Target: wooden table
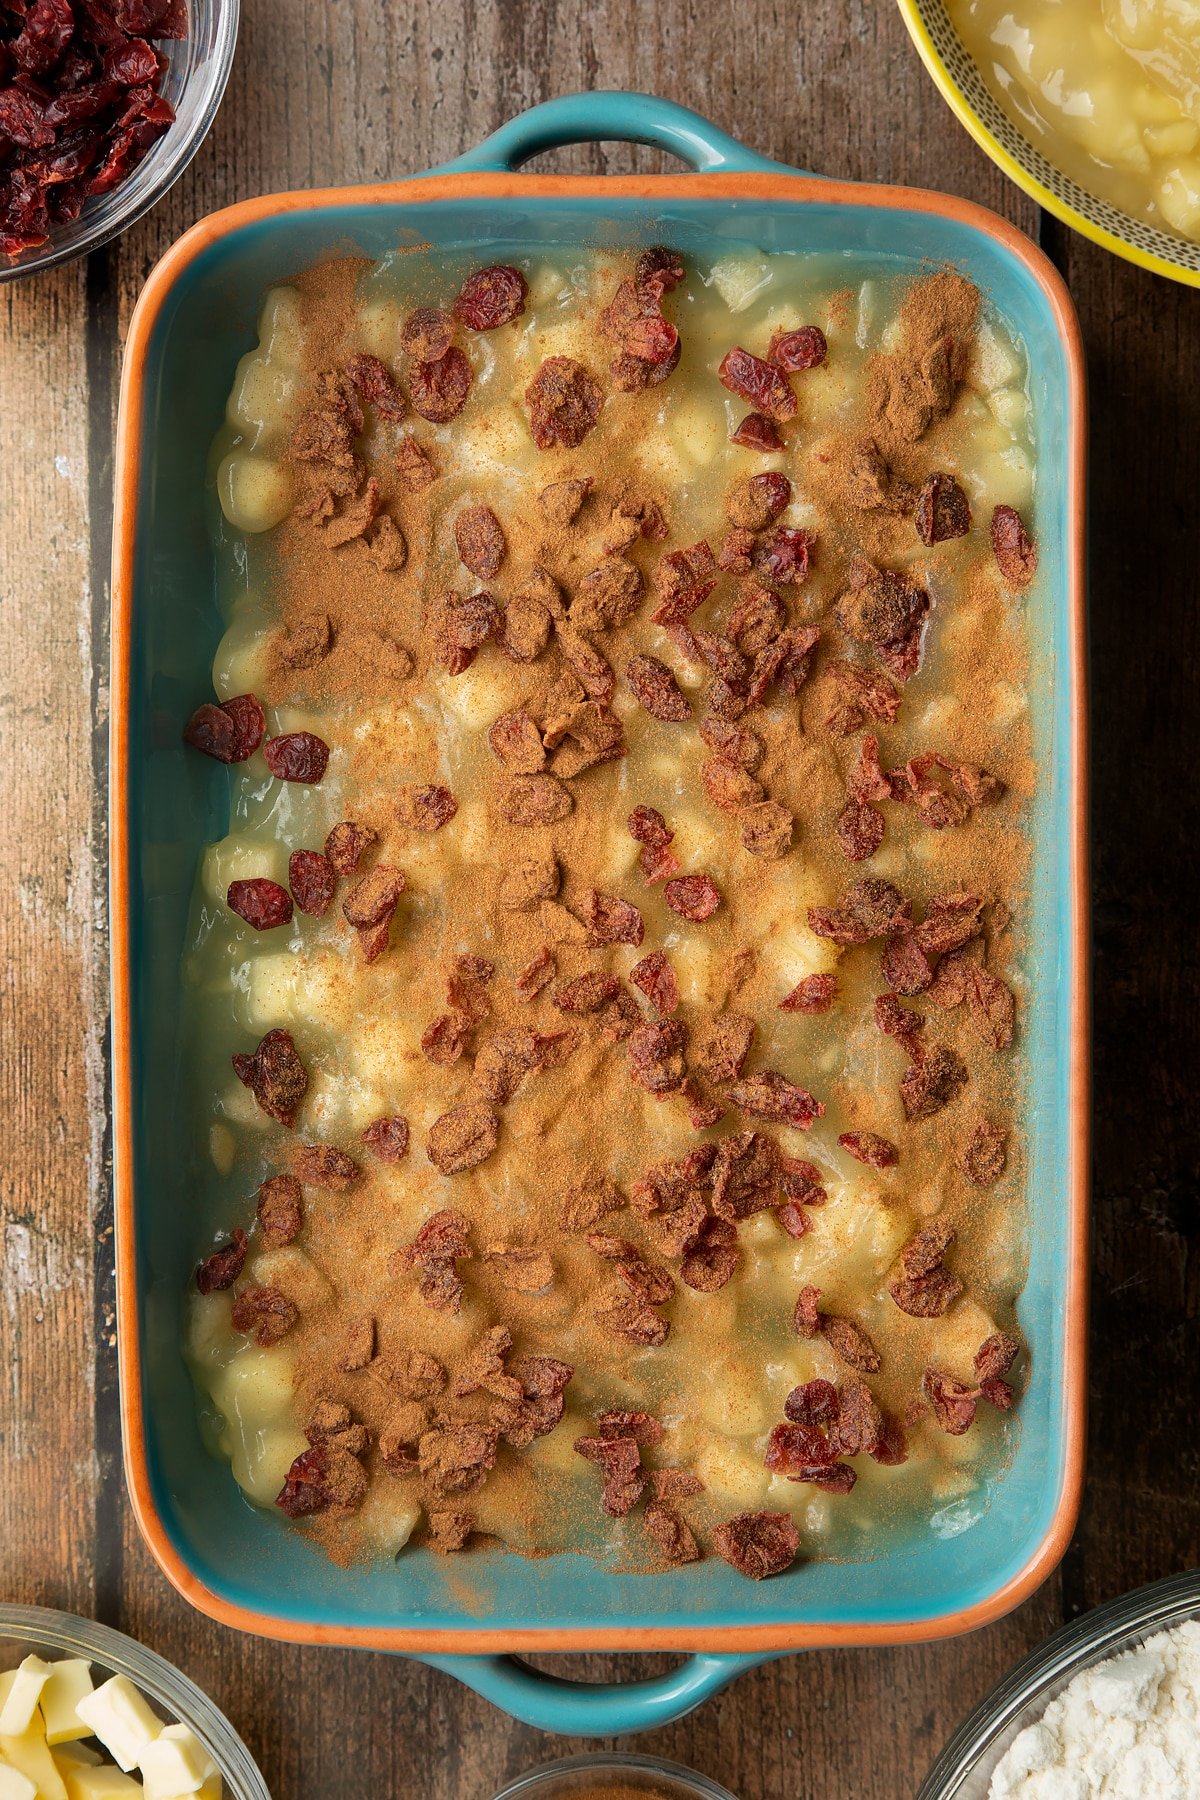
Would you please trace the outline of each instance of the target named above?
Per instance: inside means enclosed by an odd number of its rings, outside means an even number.
[[[125,1503],[117,1416],[106,1044],[105,791],[111,454],[121,341],[138,288],[158,254],[196,217],[231,200],[277,188],[382,179],[451,158],[522,107],[565,91],[604,85],[648,89],[695,106],[736,136],[784,161],[843,176],[949,188],[993,206],[1039,238],[1066,275],[1082,316],[1091,365],[1097,1129],[1091,1455],[1084,1519],[1059,1573],[1013,1617],[966,1639],[915,1649],[812,1654],[760,1668],[689,1720],[639,1743],[716,1775],[748,1800],[894,1800],[911,1794],[950,1729],[1003,1670],[1065,1618],[1127,1587],[1200,1561],[1200,1357],[1200,1158],[1193,1111],[1200,1068],[1200,786],[1194,764],[1200,613],[1200,296],[1112,259],[1036,211],[975,148],[935,94],[888,0],[739,0],[737,7],[641,0],[610,8],[575,0],[249,0],[233,78],[215,129],[181,183],[148,220],[86,262],[0,289],[0,734],[7,823],[0,860],[0,1193],[5,1282],[0,1317],[0,1596],[80,1610],[135,1634],[184,1667],[241,1726],[277,1800],[353,1800],[415,1795],[481,1800],[529,1764],[573,1747],[510,1723],[445,1676],[383,1656],[297,1649],[233,1635],[189,1610],[150,1562]],[[600,171],[657,164],[627,150],[577,152],[559,166]],[[611,1673],[612,1658],[571,1658],[573,1673]],[[663,1659],[625,1659],[622,1675],[661,1665]]]

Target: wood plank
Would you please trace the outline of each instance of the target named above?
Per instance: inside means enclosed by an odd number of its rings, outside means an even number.
[[[1195,875],[1200,793],[1190,771],[1197,714],[1195,681],[1200,635],[1194,568],[1200,452],[1196,422],[1200,383],[1200,334],[1195,293],[1107,255],[1059,227],[1056,236],[1088,344],[1092,390],[1091,523],[1091,627],[1093,682],[1096,1165],[1089,1490],[1082,1530],[1064,1571],[1067,1606],[1072,1612],[1200,1561],[1200,1492],[1192,1449],[1200,1391],[1196,1336],[1200,1304],[1195,1097],[1200,1076],[1200,968],[1195,951]]]
[[[86,272],[77,266],[0,290],[0,391],[5,398],[0,476],[0,734],[5,774],[4,878],[0,883],[0,958],[5,986],[0,1012],[0,1216],[4,1293],[0,1317],[0,1428],[5,1478],[0,1484],[0,1588],[7,1597],[90,1609],[93,1597],[93,1554],[89,1531],[98,1481],[92,1445],[93,1297],[91,1195],[102,1188],[104,1137],[102,1033],[104,972],[101,875],[94,858],[92,687],[93,590],[88,525],[89,442],[86,397]]]

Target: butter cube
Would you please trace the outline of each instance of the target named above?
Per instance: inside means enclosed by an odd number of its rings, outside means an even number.
[[[136,1766],[143,1751],[162,1731],[162,1722],[139,1691],[126,1676],[113,1676],[77,1705],[77,1715],[93,1732],[123,1770],[128,1771]]]
[[[76,1711],[78,1704],[94,1691],[89,1662],[83,1659],[62,1659],[51,1666],[49,1676],[40,1696],[40,1704],[47,1743],[52,1746],[71,1742],[91,1735],[89,1727],[78,1719]]]
[[[13,1678],[0,1708],[0,1735],[20,1735],[27,1731],[33,1719],[42,1691],[51,1675],[51,1665],[35,1655],[28,1655],[13,1674]]]
[[[17,1770],[0,1764],[0,1800],[36,1800],[37,1790],[32,1780]]]
[[[65,1780],[67,1772],[82,1766],[94,1766],[102,1764],[103,1756],[82,1740],[63,1744],[53,1749],[51,1753],[56,1767]]]
[[[188,1726],[179,1723],[167,1726],[142,1754],[140,1764],[145,1794],[152,1800],[179,1800],[183,1796],[198,1792],[214,1767],[211,1757]]]
[[[143,1794],[142,1784],[133,1777],[109,1765],[83,1766],[67,1772],[66,1800],[128,1800]]]
[[[33,1784],[38,1800],[67,1800],[67,1792],[41,1731],[39,1717],[25,1733],[14,1735],[0,1734],[0,1764],[6,1764]]]

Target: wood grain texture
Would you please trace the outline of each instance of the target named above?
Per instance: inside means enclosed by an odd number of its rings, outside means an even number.
[[[85,270],[77,265],[37,283],[9,286],[0,297],[1,393],[5,399],[0,484],[0,751],[6,778],[3,874],[0,878],[0,1117],[4,1118],[0,1186],[0,1230],[4,1288],[0,1319],[0,1437],[5,1475],[0,1484],[0,1582],[5,1590],[49,1602],[92,1603],[92,1543],[78,1520],[90,1518],[98,1485],[92,1430],[91,1380],[94,1357],[91,1207],[102,1192],[103,1066],[100,1040],[104,962],[100,869],[93,853],[92,607],[87,502],[89,462]]]
[[[575,88],[637,87],[689,103],[756,148],[823,173],[947,188],[989,204],[1045,241],[1071,281],[1089,345],[1094,396],[1092,613],[1096,720],[1097,1236],[1090,1482],[1083,1523],[1061,1573],[1012,1618],[963,1640],[911,1649],[807,1654],[758,1669],[686,1722],[637,1742],[715,1775],[748,1800],[892,1800],[911,1794],[951,1728],[1009,1664],[1072,1611],[1200,1558],[1197,1315],[1200,1299],[1199,1157],[1193,1120],[1200,999],[1194,871],[1200,797],[1190,768],[1196,710],[1195,497],[1200,490],[1200,297],[1144,275],[1039,217],[950,119],[885,0],[741,0],[735,8],[672,0],[597,7],[577,0],[249,0],[227,102],[195,163],[155,214],[88,264],[4,289],[0,298],[0,733],[8,782],[7,850],[0,882],[0,1216],[6,1268],[0,1327],[0,1592],[94,1611],[174,1658],[230,1712],[259,1758],[277,1800],[350,1800],[394,1794],[481,1800],[525,1767],[573,1747],[510,1723],[450,1680],[399,1658],[299,1649],[231,1635],[189,1611],[151,1564],[127,1512],[117,1461],[103,1066],[103,755],[110,452],[120,341],[139,287],[157,255],[196,217],[233,199],[284,187],[368,180],[407,173],[458,154],[521,107]],[[564,153],[552,166],[594,172],[660,166],[653,153],[605,145]],[[665,1659],[575,1657],[564,1666],[587,1679],[647,1672]]]

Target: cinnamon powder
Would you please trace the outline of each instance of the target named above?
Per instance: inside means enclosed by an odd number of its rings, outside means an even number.
[[[822,628],[816,671],[793,702],[776,700],[747,719],[766,743],[756,780],[797,818],[796,845],[781,864],[741,851],[735,821],[708,805],[700,778],[702,685],[648,621],[659,554],[725,531],[720,513],[698,519],[683,496],[629,474],[620,439],[544,456],[500,489],[463,474],[423,420],[369,421],[361,461],[378,490],[373,516],[392,519],[407,548],[400,567],[380,568],[364,538],[329,531],[360,496],[343,495],[333,520],[294,515],[274,534],[274,590],[280,622],[268,700],[311,710],[344,754],[337,807],[378,835],[371,855],[410,874],[385,957],[348,977],[354,998],[330,1024],[330,1067],[340,1070],[353,1043],[369,1051],[392,1041],[414,1143],[396,1169],[364,1163],[353,1197],[310,1207],[305,1249],[335,1287],[334,1304],[303,1313],[295,1334],[303,1421],[322,1397],[344,1400],[377,1439],[398,1411],[389,1362],[406,1347],[427,1351],[453,1369],[498,1319],[523,1350],[562,1357],[576,1368],[561,1435],[609,1396],[668,1406],[671,1392],[653,1357],[607,1335],[595,1313],[612,1273],[580,1237],[557,1228],[561,1199],[592,1169],[614,1177],[624,1196],[648,1166],[747,1123],[731,1108],[711,1131],[694,1132],[677,1092],[655,1101],[630,1083],[627,1047],[607,1015],[564,1016],[552,999],[563,984],[597,969],[623,976],[651,948],[684,962],[695,945],[702,965],[683,980],[679,1016],[693,1040],[730,1001],[760,1024],[752,1062],[777,1065],[821,1094],[829,1109],[820,1135],[852,1125],[881,1131],[902,1147],[900,1172],[878,1179],[878,1204],[942,1213],[960,1233],[954,1268],[970,1285],[977,1218],[997,1204],[956,1173],[952,1154],[978,1112],[1011,1125],[1018,1099],[1012,1060],[981,1054],[966,1007],[929,1023],[972,1069],[967,1098],[918,1127],[905,1124],[896,1089],[905,1054],[882,1041],[879,1086],[824,1073],[827,1047],[858,1026],[879,986],[873,951],[843,954],[833,1012],[780,1023],[784,987],[764,950],[794,922],[797,888],[829,902],[864,871],[847,864],[833,836],[861,734],[843,740],[827,732],[832,659],[846,651],[832,611],[856,553],[883,565],[897,557],[935,596],[922,670],[904,694],[897,724],[877,729],[885,769],[945,740],[919,723],[923,706],[943,692],[953,695],[953,754],[1003,776],[1006,799],[938,837],[932,860],[914,854],[929,837],[910,807],[886,805],[885,852],[919,917],[932,893],[969,888],[1021,918],[1028,861],[1023,819],[1033,768],[1025,726],[1012,730],[1001,755],[988,720],[995,682],[1027,683],[1024,639],[978,542],[915,558],[907,496],[958,432],[953,409],[979,305],[975,289],[946,273],[913,286],[901,307],[902,347],[872,359],[860,418],[810,449],[800,436],[790,470],[818,505],[819,580],[785,591],[791,621]],[[587,755],[588,700],[560,649],[552,611],[547,649],[529,664],[513,663],[488,641],[462,676],[446,675],[447,595],[539,596],[563,611],[616,553],[640,572],[642,593],[629,619],[592,635],[617,676],[614,706],[628,754],[572,770]],[[499,1149],[477,1169],[445,1179],[425,1159],[431,1119],[479,1095],[474,1060],[489,1042],[529,1031],[560,1036],[555,1058],[499,1105]],[[522,1455],[503,1452],[482,1490],[461,1502],[509,1542],[530,1550],[578,1540],[594,1498],[585,1487],[552,1521],[541,1474]],[[717,868],[723,906],[703,925],[684,924],[644,880],[622,822],[637,804],[706,823],[696,842],[685,824],[672,845],[685,871]],[[505,712],[572,724],[547,751],[546,774],[562,767],[571,810],[543,825],[512,823],[511,774],[490,750],[486,727]],[[467,1216],[477,1254],[462,1266],[469,1296],[460,1314],[430,1312],[394,1259],[425,1216],[448,1205]],[[304,278],[312,391],[352,353],[360,264],[330,264]],[[486,957],[496,968],[461,1058],[441,1067],[422,1055],[419,1032],[444,1013],[454,956]],[[632,705],[621,674],[630,656],[647,650],[677,667],[693,706],[691,723],[660,726]],[[500,519],[505,551],[495,578],[482,585],[460,562],[453,524],[464,508],[483,503]],[[916,1389],[929,1335],[896,1313],[878,1392],[897,1415]],[[595,946],[587,924],[592,890],[618,895],[641,910],[646,935],[641,946]],[[443,784],[456,796],[458,814],[434,835],[402,822],[395,803],[401,784]],[[549,1292],[516,1292],[479,1253],[487,1247],[548,1251],[555,1275]],[[369,1304],[378,1322],[378,1356],[362,1370],[340,1362],[349,1321]],[[752,1390],[762,1363],[757,1333],[722,1360],[720,1380]],[[538,501],[544,487],[572,480],[591,484],[573,519]],[[397,472],[407,441],[426,452],[437,478],[414,490]],[[1001,974],[1017,965],[1022,934],[1007,927],[988,942],[989,966]],[[488,1394],[429,1405],[425,1416],[486,1421]],[[627,437],[655,428],[656,395],[625,395]],[[530,999],[519,995],[515,977],[550,950],[554,978]],[[626,1209],[612,1226],[656,1265],[661,1261],[641,1220]],[[717,632],[732,606],[728,577],[695,621]],[[331,1551],[354,1553],[355,1522],[321,1521]],[[451,682],[488,692],[463,725]],[[537,865],[527,904],[510,905],[515,871]],[[878,504],[862,471],[864,444],[875,445]],[[324,652],[297,668],[294,646],[326,639]],[[940,643],[943,611],[958,624],[952,649]],[[1021,1155],[1010,1131],[1010,1176],[1020,1179]],[[665,542],[642,534],[665,521]],[[595,1793],[626,1800],[619,1784]]]

